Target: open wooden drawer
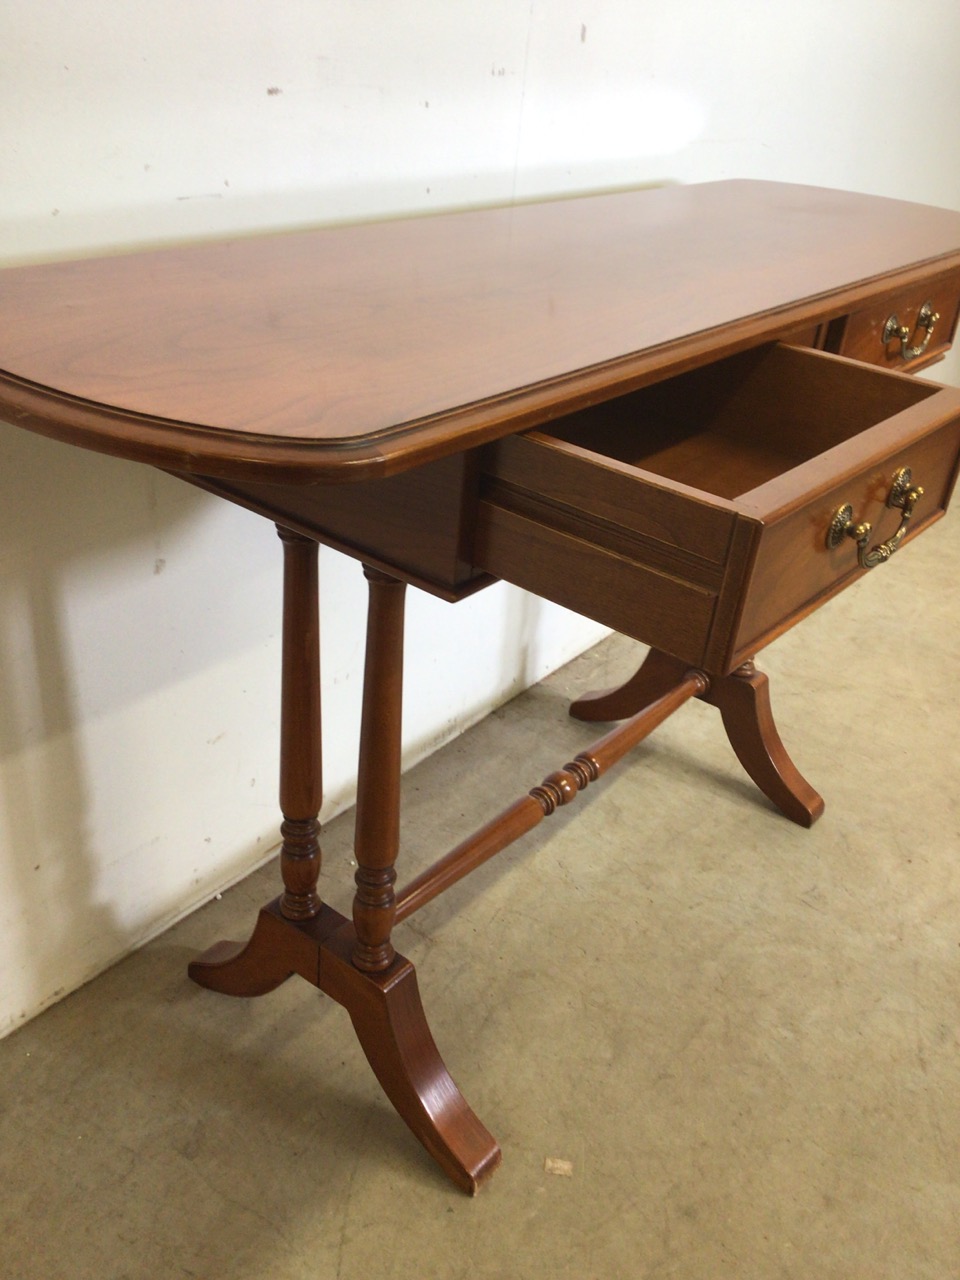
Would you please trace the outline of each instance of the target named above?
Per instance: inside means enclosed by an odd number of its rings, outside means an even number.
[[[759,347],[558,420],[545,427],[497,442],[484,451],[475,548],[476,566],[716,674],[727,672],[944,513],[956,476],[960,446],[960,392],[813,350],[774,344]]]

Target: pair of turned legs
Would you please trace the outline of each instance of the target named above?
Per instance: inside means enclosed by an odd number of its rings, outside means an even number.
[[[237,996],[264,995],[297,973],[347,1009],[365,1054],[390,1101],[438,1164],[458,1185],[471,1192],[500,1161],[500,1148],[466,1103],[444,1066],[424,1015],[413,965],[395,952],[390,938],[396,910],[394,866],[399,845],[399,797],[401,762],[402,658],[405,583],[368,568],[369,610],[356,816],[356,886],[352,921],[321,902],[317,889],[320,861],[318,814],[322,798],[317,542],[280,527],[284,551],[284,581],[280,774],[282,895],[263,908],[248,943],[219,942],[188,967],[192,980],[214,991]]]
[[[319,822],[322,795],[317,542],[280,527],[284,553],[283,657],[280,772],[282,894],[263,908],[248,943],[219,942],[190,965],[190,976],[204,988],[241,997],[266,994],[296,973],[347,1008],[363,1050],[388,1098],[422,1144],[457,1185],[472,1192],[500,1162],[500,1148],[467,1104],[444,1066],[424,1015],[413,964],[395,952],[390,938],[395,920],[404,918],[577,795],[688,698],[696,696],[718,707],[738,759],[763,792],[792,820],[808,826],[822,813],[823,802],[796,770],[783,748],[772,719],[766,678],[749,663],[731,676],[712,678],[663,653],[651,651],[635,676],[617,689],[585,696],[570,708],[579,719],[624,722],[514,803],[397,895],[394,870],[399,846],[404,583],[368,567],[369,605],[355,835],[356,887],[351,920],[321,902],[316,886],[320,867]]]

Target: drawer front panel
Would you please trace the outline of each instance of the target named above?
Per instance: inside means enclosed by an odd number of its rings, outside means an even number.
[[[886,368],[916,370],[941,358],[952,343],[960,310],[960,277],[954,275],[886,296],[871,306],[852,313],[839,327],[840,336],[836,346],[839,353],[854,359]],[[929,330],[929,320],[921,313],[925,306],[939,317]],[[903,328],[909,336],[902,341],[894,330]]]
[[[745,586],[743,610],[731,660],[734,665],[757,650],[814,608],[869,571],[859,566],[856,540],[846,535],[835,548],[827,545],[827,530],[836,511],[847,503],[851,506],[853,523],[868,521],[872,527],[868,545],[873,549],[896,534],[904,512],[886,505],[895,473],[902,467],[910,467],[913,483],[925,490],[912,515],[902,546],[945,513],[956,478],[960,451],[960,422],[951,421],[920,438],[907,443],[884,459],[814,497],[800,509],[763,527],[754,568]]]

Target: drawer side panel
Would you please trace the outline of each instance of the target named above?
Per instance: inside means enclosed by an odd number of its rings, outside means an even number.
[[[505,439],[484,452],[484,472],[546,500],[621,527],[643,537],[717,566],[724,564],[735,516],[733,506],[719,499],[712,501],[670,481],[660,481],[636,468],[539,432]]]
[[[664,650],[694,665],[702,665],[715,610],[716,591],[665,574],[562,530],[556,529],[483,499],[479,505],[476,541],[476,567],[596,620],[602,624]]]

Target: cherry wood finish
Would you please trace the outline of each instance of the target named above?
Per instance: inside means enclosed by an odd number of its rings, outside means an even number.
[[[283,914],[292,919],[313,918],[321,908],[316,886],[321,862],[318,815],[322,802],[322,754],[317,543],[282,527],[278,529],[284,548],[283,632],[280,767],[280,806],[283,816],[280,867],[285,888],[280,903]]]
[[[405,583],[368,567],[365,571],[369,586],[369,609],[355,829],[356,887],[353,915],[357,938],[353,962],[362,970],[372,972],[387,968],[395,955],[390,939],[395,911],[395,863],[399,848],[404,597]]]
[[[895,532],[902,513],[885,507],[895,471],[907,465],[925,492],[908,536],[913,537],[945,512],[955,481],[960,453],[960,393],[815,351],[775,343],[759,347],[557,421],[549,427],[506,439],[485,450],[476,542],[476,562],[485,569],[716,674],[729,673],[802,616],[863,575],[852,540],[830,548],[825,537],[836,508],[850,501],[859,520],[870,519],[878,542]]]
[[[458,600],[489,584],[491,577],[472,563],[472,537],[476,516],[479,457],[476,450],[439,459],[383,479],[343,483],[280,484],[249,480],[221,480],[211,477],[183,476],[194,484],[306,534],[450,602]]]
[[[768,679],[750,659],[729,675],[710,677],[696,696],[720,710],[725,730],[738,759],[756,785],[784,815],[800,825],[810,827],[824,812],[824,801],[800,773],[786,751],[775,725],[770,700]],[[617,720],[643,713],[643,709],[654,705],[683,678],[686,664],[653,648],[632,678],[617,688],[584,695],[571,705],[570,714],[585,721]]]
[[[835,505],[847,501],[888,540],[900,516],[882,509],[892,467],[910,465],[926,492],[910,536],[943,513],[956,477],[960,396],[819,351],[838,351],[880,366],[873,333],[895,308],[908,326],[929,296],[947,317],[914,369],[940,353],[952,334],[960,273],[960,214],[867,197],[777,184],[731,182],[616,194],[364,226],[302,231],[4,271],[0,293],[0,414],[21,428],[163,468],[279,523],[285,564],[280,781],[282,895],[263,908],[248,941],[217,943],[189,967],[193,980],[225,995],[260,996],[297,973],[345,1007],[381,1086],[418,1139],[456,1184],[471,1192],[499,1163],[499,1149],[449,1076],[427,1025],[412,964],[393,949],[393,927],[578,794],[691,696],[715,704],[745,770],[786,816],[809,826],[823,803],[790,762],[773,722],[766,679],[751,661],[758,648],[862,573],[852,541],[827,549],[826,524]],[[571,710],[585,720],[624,720],[396,894],[399,835],[404,583],[456,600],[503,575],[655,645],[638,673],[617,690],[581,698]],[[362,560],[370,588],[356,837],[356,892],[352,920],[319,901],[321,749],[317,541]]]
[[[826,349],[869,363],[892,369],[908,368],[913,373],[942,359],[955,337],[960,309],[960,275],[952,273],[935,277],[890,294],[868,306],[860,308],[830,324],[824,341]],[[912,348],[924,342],[925,332],[917,327],[919,314],[925,303],[930,303],[939,317],[922,354],[905,360],[900,341],[883,337],[887,322],[893,314],[913,335],[907,345]]]
[[[778,335],[831,320],[960,266],[960,214],[892,200],[778,183],[733,181],[628,192],[382,223],[265,235],[7,270],[0,296],[0,413],[19,424],[73,443],[188,473],[294,482],[380,476],[499,437]]]
[[[613,730],[548,777],[444,857],[413,880],[397,895],[395,913],[397,921],[402,921],[533,828],[559,808],[572,802],[590,783],[595,781],[691,697],[704,695],[709,683],[704,673],[686,670],[680,663],[680,670],[671,669],[671,679],[624,716],[626,723]]]
[[[441,1059],[424,1014],[413,964],[395,952],[389,966],[375,973],[362,972],[353,961],[357,937],[352,923],[325,904],[315,918],[295,921],[284,915],[279,899],[262,909],[249,942],[219,942],[189,965],[190,976],[198,984],[218,993],[242,997],[265,995],[291,976],[299,975],[347,1009],[364,1052],[384,1092],[418,1140],[455,1184],[472,1194],[501,1161],[499,1146],[469,1107]]]
[[[284,821],[280,863],[285,888],[281,897],[262,910],[249,942],[219,941],[188,967],[191,979],[208,989],[238,997],[266,994],[297,973],[346,1007],[366,1056],[387,1096],[418,1139],[457,1185],[472,1193],[501,1160],[498,1145],[471,1110],[445,1068],[427,1025],[412,964],[396,953],[389,938],[395,913],[393,864],[398,849],[404,583],[368,568],[370,603],[356,826],[357,887],[352,923],[319,901],[315,891],[320,862],[317,815],[320,798],[319,630],[317,624],[317,543],[281,528],[285,563],[280,795]]]

